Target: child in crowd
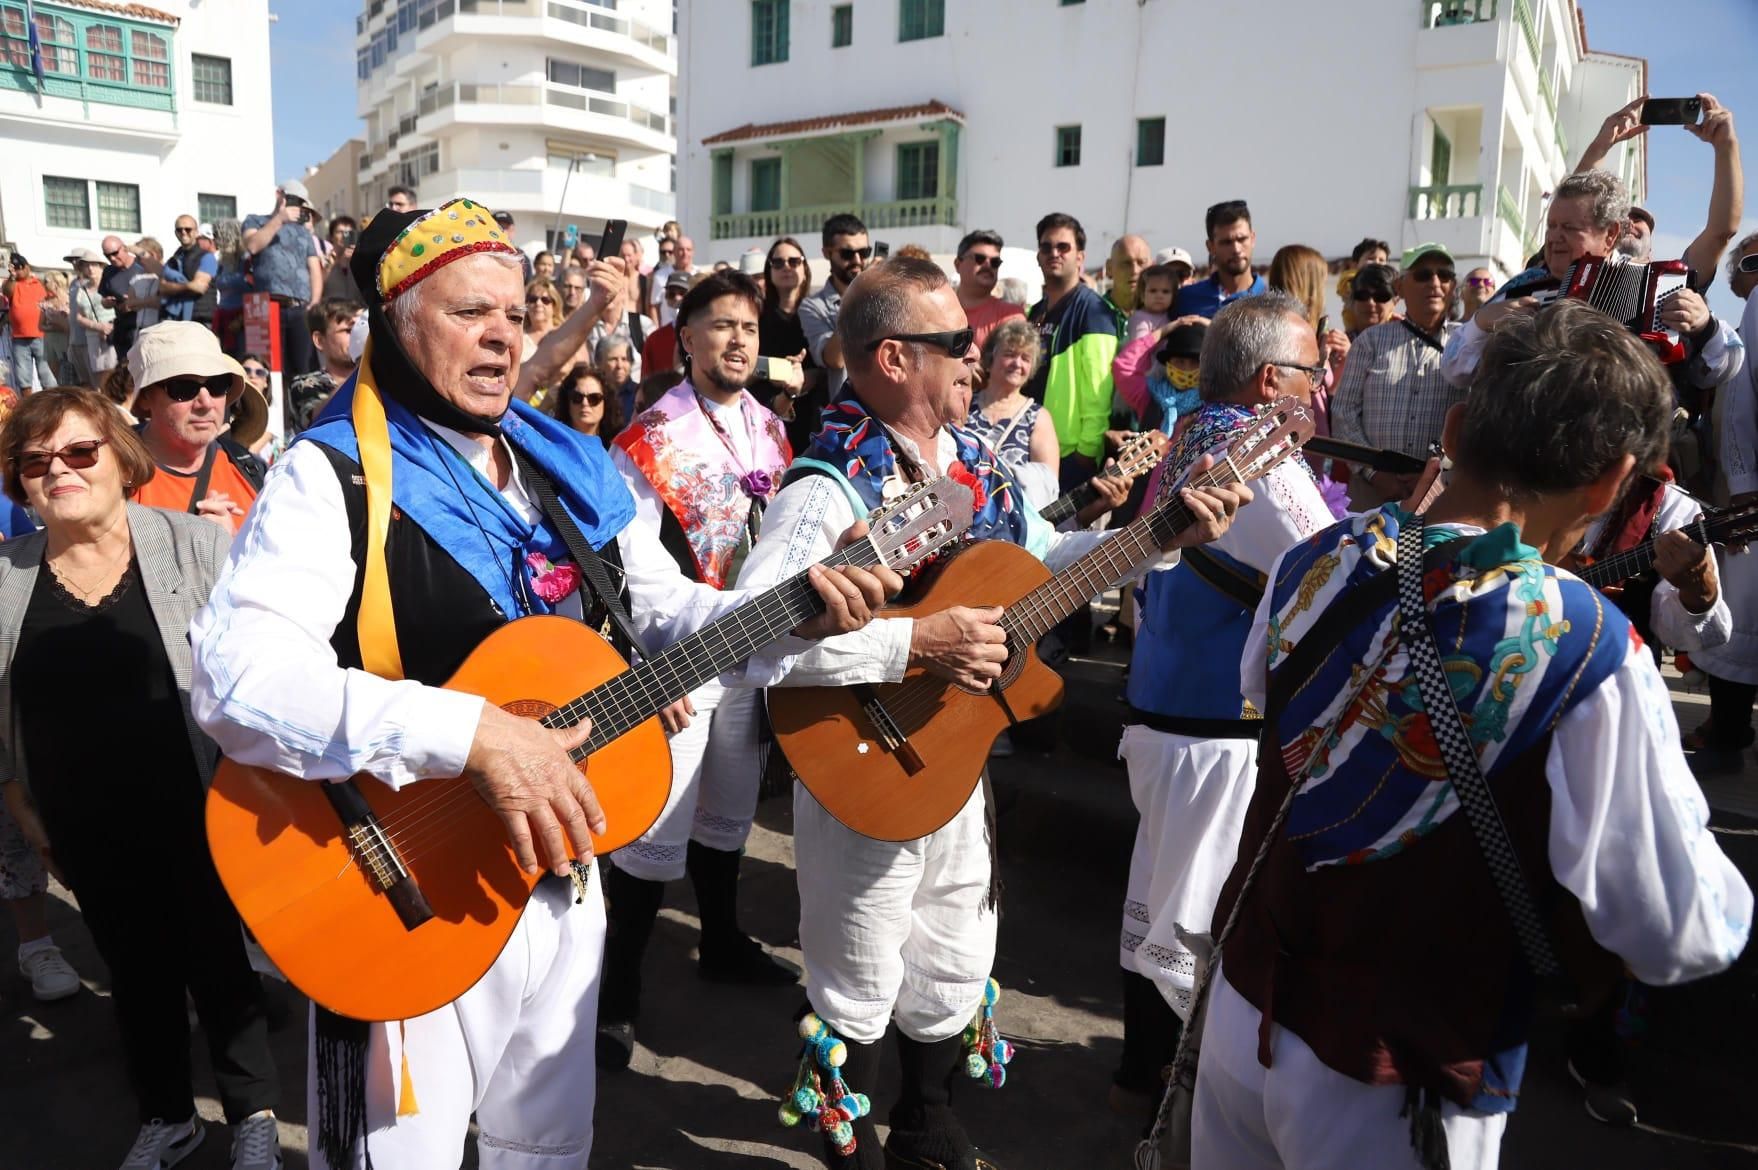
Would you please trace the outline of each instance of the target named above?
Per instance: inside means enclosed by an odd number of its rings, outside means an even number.
[[[1139,281],[1139,306],[1128,318],[1125,343],[1158,331],[1168,324],[1172,305],[1179,283],[1178,275],[1170,265],[1153,265],[1144,270]]]

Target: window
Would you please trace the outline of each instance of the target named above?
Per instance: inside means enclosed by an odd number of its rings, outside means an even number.
[[[784,62],[788,60],[788,0],[752,0],[752,66]]]
[[[68,21],[52,14],[38,12],[35,16],[34,24],[41,49],[41,60],[45,73],[78,76],[77,42],[74,26]],[[4,43],[0,45],[0,58],[4,63],[28,70],[32,67],[25,12],[22,8],[10,6],[0,10],[0,30]]]
[[[121,28],[107,25],[93,25],[86,29],[87,67],[88,75],[95,80],[127,84],[126,60],[123,54],[123,37]]]
[[[357,52],[357,80],[364,81],[369,80],[371,72],[370,50],[366,48],[359,48]]]
[[[938,195],[939,142],[932,142],[900,144],[897,149],[896,196],[897,200],[930,199]]]
[[[193,54],[192,60],[194,100],[216,104],[233,105],[231,62],[229,58]]]
[[[415,0],[398,0],[398,5],[396,13],[396,23],[397,31],[401,34],[407,34],[412,32],[416,29],[417,21],[417,6]]]
[[[852,45],[852,4],[834,5],[831,10],[832,22],[832,48],[846,47]]]
[[[731,151],[717,151],[713,156],[712,201],[714,215],[730,215],[732,208],[733,160]]]
[[[197,216],[199,221],[211,224],[221,220],[237,218],[237,200],[235,196],[197,193]]]
[[[616,76],[614,72],[571,62],[553,59],[547,61],[547,78],[554,83],[606,93],[616,93]]]
[[[900,20],[899,41],[910,41],[944,36],[944,0],[900,0]]]
[[[133,62],[133,82],[138,86],[163,89],[170,89],[168,44],[166,38],[141,30],[131,30],[131,39]]]
[[[1166,119],[1163,117],[1137,119],[1136,165],[1140,167],[1159,166],[1164,165]]]
[[[99,181],[95,184],[99,230],[136,233],[141,232],[140,198],[138,185]]]
[[[1435,128],[1431,159],[1431,183],[1437,185],[1446,185],[1450,183],[1452,146],[1450,141],[1437,124]]]
[[[43,181],[47,227],[90,230],[90,216],[87,180],[45,175]]]
[[[1054,165],[1058,167],[1078,166],[1080,162],[1081,144],[1081,125],[1057,127],[1055,131],[1056,148]]]
[[[1074,5],[1083,4],[1086,0],[1059,0],[1060,6],[1072,6]]]
[[[750,211],[778,211],[781,206],[781,160],[777,158],[753,159],[750,165]]]

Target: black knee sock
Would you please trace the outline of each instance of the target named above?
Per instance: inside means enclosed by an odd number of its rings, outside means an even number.
[[[1135,1092],[1158,1094],[1162,1085],[1162,1070],[1173,1060],[1180,1033],[1180,1021],[1151,979],[1137,972],[1123,973],[1124,994],[1123,998],[1124,1022],[1123,1052],[1113,1080],[1119,1087]]]
[[[846,1156],[839,1153],[825,1136],[825,1161],[832,1170],[884,1170],[885,1163],[882,1146],[875,1127],[873,1113],[852,1122],[856,1143],[854,1152]],[[845,1040],[847,1059],[839,1071],[850,1093],[866,1094],[870,1100],[877,1101],[879,1074],[884,1042],[880,1040],[864,1044]]]
[[[741,934],[737,911],[737,887],[742,851],[716,850],[691,840],[687,853],[687,871],[697,898],[703,948],[711,948],[735,941]]]
[[[952,1108],[952,1085],[963,1069],[963,1035],[955,1035],[929,1044],[915,1040],[896,1032],[901,1076],[900,1093],[890,1113],[891,1134],[889,1141],[902,1155],[931,1159],[951,1168],[972,1165],[974,1148]]]
[[[641,962],[652,933],[664,895],[664,883],[638,878],[611,864],[606,864],[604,873],[609,895],[609,904],[604,966],[600,994],[599,1019],[608,1022],[633,1021],[639,1014]]]

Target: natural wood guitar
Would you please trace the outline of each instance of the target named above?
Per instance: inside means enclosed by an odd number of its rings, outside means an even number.
[[[1163,437],[1154,432],[1144,432],[1134,436],[1123,445],[1114,459],[1099,472],[1101,477],[1134,478],[1154,467],[1161,457]],[[1090,481],[1078,486],[1063,495],[1040,511],[1040,516],[1052,525],[1060,524],[1064,520],[1075,516],[1084,508],[1100,497]]]
[[[404,1020],[448,1004],[476,983],[502,950],[539,879],[518,866],[502,822],[467,778],[428,779],[395,790],[365,774],[338,783],[313,782],[223,760],[207,800],[207,830],[216,868],[242,918],[279,969],[308,997],[339,1014],[365,1020]],[[657,712],[822,611],[822,601],[803,573],[763,593],[632,669],[598,633],[568,617],[536,616],[513,621],[483,640],[446,685],[556,728],[591,719],[590,737],[571,754],[591,781],[608,823],[595,851],[607,852],[635,840],[656,821],[669,795],[672,762]],[[969,529],[973,501],[970,489],[946,477],[923,484],[869,519],[869,535],[824,561],[827,565],[886,566],[905,574]]]
[[[911,604],[887,610],[890,615],[922,618],[955,605],[1005,607],[1001,621],[1010,654],[1000,678],[984,691],[969,691],[922,667],[912,667],[900,683],[807,688],[775,687],[767,691],[769,715],[779,744],[802,783],[829,813],[854,831],[880,840],[905,841],[925,836],[949,822],[971,797],[996,737],[1011,724],[1051,712],[1061,701],[1063,680],[1037,657],[1035,642],[1093,595],[1118,583],[1192,521],[1191,514],[1176,492],[1054,576],[1033,555],[1008,542],[990,541],[968,545],[924,575],[925,592]],[[1211,469],[1192,478],[1193,485],[1223,485],[1260,478],[1295,452],[1314,426],[1308,409],[1293,398],[1269,405]]]

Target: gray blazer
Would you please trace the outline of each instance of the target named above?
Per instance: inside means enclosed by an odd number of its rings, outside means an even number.
[[[149,606],[158,625],[177,686],[186,728],[204,787],[210,782],[219,751],[192,718],[189,702],[192,668],[189,626],[193,615],[204,606],[226,560],[231,538],[214,522],[185,514],[129,503],[127,507],[128,523]],[[0,542],[0,715],[6,735],[0,745],[0,781],[27,780],[21,728],[12,697],[11,667],[24,616],[41,570],[47,541],[42,531]]]

